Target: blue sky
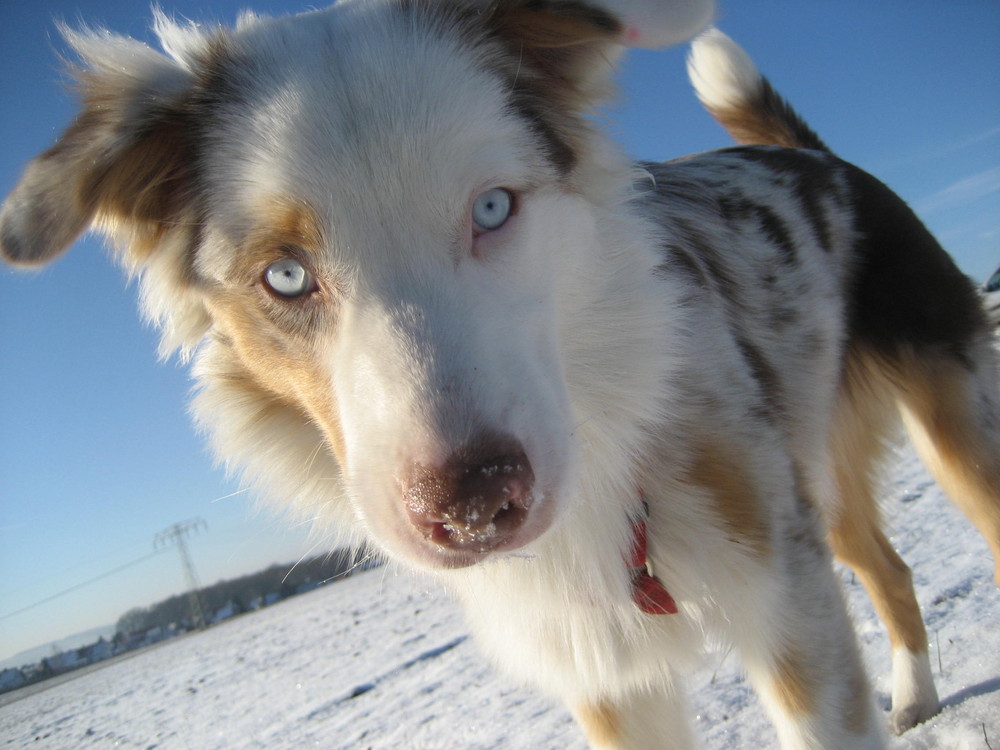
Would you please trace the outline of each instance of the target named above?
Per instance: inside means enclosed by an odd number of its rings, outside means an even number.
[[[304,530],[253,512],[251,499],[213,463],[185,414],[190,380],[180,364],[156,361],[156,334],[139,322],[135,294],[94,237],[87,237],[52,267],[30,275],[0,268],[0,658],[76,631],[112,622],[129,607],[148,604],[184,588],[178,555],[167,551],[63,596],[56,595],[150,554],[155,533],[180,520],[203,517],[209,528],[191,541],[192,556],[205,583],[311,553]],[[914,206],[968,274],[982,281],[1000,260],[1000,4],[994,0],[845,0],[821,3],[757,0],[723,3],[719,26],[736,38],[835,151],[880,177]],[[129,0],[0,0],[0,194],[7,195],[27,160],[50,145],[75,112],[62,83],[58,53],[65,51],[52,19],[83,20],[148,40],[148,4]],[[626,65],[613,130],[632,154],[645,159],[663,159],[729,145],[727,137],[698,107],[683,74],[683,49],[633,53]],[[165,11],[197,20],[230,22],[241,7],[277,14],[306,9],[305,3],[279,1],[161,0]]]

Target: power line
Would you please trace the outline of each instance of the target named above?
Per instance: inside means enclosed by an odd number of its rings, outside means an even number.
[[[146,561],[164,550],[156,548],[153,552],[106,572],[43,599],[20,609],[0,616],[0,622],[23,613],[61,597],[134,566]]]

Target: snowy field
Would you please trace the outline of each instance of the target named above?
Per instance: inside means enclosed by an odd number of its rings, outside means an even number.
[[[584,739],[563,707],[495,673],[475,649],[457,607],[428,582],[378,569],[111,665],[0,708],[0,748],[140,748],[144,750],[267,749],[392,750],[584,750]],[[902,453],[884,490],[894,545],[913,568],[919,598],[930,632],[932,661],[945,710],[930,722],[890,742],[893,750],[1000,750],[1000,591],[993,585],[988,548],[967,522],[945,500],[910,453]],[[774,748],[774,736],[733,656],[711,653],[689,682],[695,723],[707,749]],[[886,637],[859,585],[845,571],[842,576],[881,707],[888,707],[889,653]]]

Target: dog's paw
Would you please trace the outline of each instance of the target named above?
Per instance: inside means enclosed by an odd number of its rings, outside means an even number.
[[[940,705],[936,698],[932,702],[916,703],[893,709],[890,713],[890,729],[895,735],[900,735],[909,730],[935,716],[940,711]]]

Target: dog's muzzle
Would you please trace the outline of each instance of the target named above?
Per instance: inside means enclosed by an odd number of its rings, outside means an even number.
[[[518,441],[507,436],[489,435],[477,439],[455,452],[440,466],[414,465],[402,484],[403,500],[409,521],[426,540],[443,550],[476,555],[518,546],[517,539],[535,500],[533,492],[535,477],[526,453]]]

